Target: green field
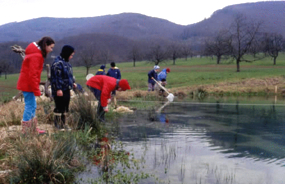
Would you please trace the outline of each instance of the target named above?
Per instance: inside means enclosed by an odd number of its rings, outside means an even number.
[[[277,77],[284,76],[285,64],[285,54],[281,53],[277,59],[277,63],[274,67],[272,58],[268,57],[262,60],[249,63],[241,62],[240,67],[240,72],[236,72],[236,65],[235,61],[229,60],[222,60],[221,64],[217,65],[215,58],[206,57],[200,58],[195,57],[186,59],[178,59],[174,66],[171,60],[160,63],[159,65],[162,69],[168,67],[171,69],[167,79],[168,83],[168,88],[173,88],[197,85],[209,84],[213,84],[221,82],[235,82],[251,78],[258,78]],[[133,62],[121,63],[117,63],[117,67],[121,69],[122,78],[128,79],[132,89],[147,90],[147,72],[153,68],[154,64],[150,62],[142,61],[140,62],[136,62],[136,67],[133,67]],[[4,101],[17,94],[16,84],[19,74],[13,74],[8,76],[6,80],[3,74],[0,79],[0,101]],[[86,71],[85,67],[74,67],[74,74],[76,78],[76,82],[85,87],[85,79]],[[95,74],[100,65],[91,68],[89,73]],[[46,81],[46,71],[43,71],[42,76],[42,81]],[[106,70],[108,70],[109,66],[108,64]]]

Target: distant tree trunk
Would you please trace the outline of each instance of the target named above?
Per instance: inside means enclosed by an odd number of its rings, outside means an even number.
[[[237,72],[240,72],[240,59],[238,59],[236,60],[237,64]]]
[[[140,50],[138,44],[137,46],[136,44],[132,46],[132,48],[129,53],[128,58],[132,59],[133,63],[133,67],[135,67],[135,62],[140,59],[142,58],[142,54]]]
[[[273,60],[274,60],[273,65],[276,65],[276,61],[277,57],[274,57]]]
[[[86,75],[90,74],[89,73],[89,71],[90,67],[86,67]]]
[[[220,64],[221,56],[219,56],[221,55],[217,56],[217,64]]]
[[[173,65],[175,65],[175,63],[176,59],[173,59]]]
[[[5,72],[5,79],[7,79],[7,72]]]

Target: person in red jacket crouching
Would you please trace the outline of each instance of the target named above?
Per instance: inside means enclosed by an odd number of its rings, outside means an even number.
[[[37,124],[37,121],[35,117],[36,109],[37,106],[35,96],[40,96],[41,94],[39,87],[41,77],[41,73],[43,69],[44,59],[47,55],[49,53],[53,50],[55,43],[53,39],[49,37],[43,37],[37,42],[30,43],[25,50],[25,57],[22,63],[20,74],[17,84],[17,89],[23,92],[25,107],[23,115],[22,124],[22,132],[26,134],[29,129],[33,132],[44,133],[46,132],[36,128]]]
[[[111,92],[115,90],[120,91],[125,91],[131,89],[127,80],[125,79],[115,79],[115,78],[103,75],[98,75],[88,74],[86,77],[87,80],[86,84],[87,86],[91,91],[94,95],[98,101],[97,114],[99,121],[104,122],[105,118],[104,117],[105,112],[108,112],[108,104],[111,100]]]

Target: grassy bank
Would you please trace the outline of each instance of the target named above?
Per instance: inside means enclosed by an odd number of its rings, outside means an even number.
[[[162,69],[168,67],[171,69],[167,79],[168,83],[167,88],[173,93],[183,92],[187,95],[192,92],[201,89],[208,92],[217,94],[224,93],[238,95],[249,93],[253,93],[255,95],[262,95],[275,92],[275,86],[277,86],[279,93],[285,86],[284,80],[285,58],[285,54],[281,54],[277,59],[277,65],[274,66],[272,59],[268,57],[262,60],[250,63],[244,62],[241,63],[241,72],[236,72],[236,63],[231,60],[223,60],[218,66],[215,59],[210,57],[198,58],[178,59],[174,66],[172,61],[166,61],[159,64]],[[136,62],[136,66],[134,68],[132,62],[126,63],[117,63],[117,66],[121,69],[122,78],[128,79],[132,88],[131,92],[133,93],[137,91],[147,91],[147,72],[153,68],[153,63],[142,61],[140,62]],[[8,79],[5,80],[3,75],[0,79],[0,101],[6,101],[17,94],[16,85],[19,74],[14,74],[12,75],[8,75]],[[85,87],[85,83],[86,69],[83,67],[74,67],[74,74],[76,78],[76,82]],[[95,73],[99,67],[97,66],[91,68],[89,73]],[[44,70],[42,76],[42,81],[46,81],[46,74]]]
[[[85,166],[84,161],[91,159],[102,168],[103,174],[95,183],[101,183],[107,179],[112,183],[119,181],[127,181],[124,183],[135,183],[139,180],[154,176],[141,172],[137,164],[137,160],[127,153],[124,150],[112,137],[104,137],[106,133],[112,134],[112,130],[102,126],[98,121],[95,114],[96,110],[89,102],[95,99],[92,95],[82,98],[72,100],[70,110],[70,115],[68,119],[69,124],[75,131],[65,134],[60,133],[56,134],[40,136],[23,136],[19,130],[17,134],[12,136],[7,134],[6,128],[13,125],[20,125],[21,118],[24,108],[24,103],[15,101],[8,102],[11,98],[17,94],[16,85],[19,74],[9,75],[7,80],[2,76],[0,79],[0,104],[6,101],[6,104],[0,106],[0,126],[3,130],[0,135],[0,160],[1,170],[9,171],[8,175],[0,178],[5,179],[6,183],[30,183],[34,181],[59,183],[70,182],[74,180],[75,174]],[[223,96],[241,96],[245,95],[254,96],[263,95],[267,96],[275,93],[275,86],[278,86],[279,95],[281,90],[285,85],[284,81],[285,57],[284,54],[277,59],[277,66],[272,65],[273,61],[269,58],[253,63],[241,63],[241,72],[237,73],[235,63],[229,60],[223,61],[220,65],[215,64],[215,59],[207,58],[191,58],[186,61],[183,59],[177,60],[175,66],[171,61],[167,61],[160,64],[161,68],[169,67],[171,71],[168,76],[168,83],[167,88],[178,97],[185,98],[191,97],[196,98],[201,98],[206,94],[211,94],[218,97]],[[138,108],[149,108],[155,104],[149,103],[139,103],[145,101],[153,101],[159,98],[164,98],[153,92],[147,92],[147,72],[153,68],[153,63],[143,62],[137,62],[135,68],[132,63],[117,63],[118,67],[121,69],[122,77],[129,80],[132,90],[124,92],[118,92],[117,97],[121,100],[128,100],[133,99],[138,101],[133,105]],[[41,102],[38,101],[37,114],[39,123],[53,125],[53,113],[54,103],[49,101]],[[74,67],[74,74],[78,83],[85,87],[85,79],[86,71],[84,67]],[[107,144],[102,144],[106,138],[110,138],[110,144],[119,146],[110,150]],[[31,172],[27,172],[27,168],[31,168],[36,171],[40,168],[45,168],[45,172],[37,173]],[[111,111],[107,116],[108,120],[115,118],[115,114]],[[122,165],[125,169],[136,168],[129,172],[121,173]],[[95,73],[98,67],[92,67],[89,73]],[[42,81],[45,81],[45,70],[42,77]],[[92,127],[94,132],[85,127]],[[138,172],[129,176],[134,170]]]
[[[132,153],[124,151],[124,147],[121,143],[116,141],[116,137],[113,134],[113,123],[110,127],[105,124],[99,123],[96,113],[96,107],[89,102],[93,99],[91,95],[87,96],[83,95],[71,100],[70,111],[67,116],[67,123],[73,130],[63,132],[56,130],[53,126],[53,110],[54,106],[53,102],[38,101],[37,116],[39,128],[48,130],[48,133],[44,135],[39,135],[31,131],[24,133],[21,130],[21,122],[24,106],[23,102],[16,101],[12,101],[0,106],[0,183],[75,183],[87,183],[81,180],[82,178],[76,177],[79,173],[84,171],[87,166],[94,165],[98,166],[99,174],[97,178],[91,183],[118,183],[125,181],[124,183],[138,183],[138,181],[151,177],[155,177],[154,175],[146,173],[141,170],[143,163],[134,158]],[[110,121],[115,118],[116,114],[111,112],[105,117]],[[45,129],[50,126],[54,128],[49,129]]]

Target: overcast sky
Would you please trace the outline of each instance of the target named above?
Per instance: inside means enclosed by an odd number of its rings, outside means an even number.
[[[42,17],[70,18],[71,17],[92,17],[111,14],[116,14],[125,12],[140,13],[149,16],[166,19],[177,24],[186,25],[192,24],[201,21],[205,18],[209,18],[214,11],[221,9],[229,5],[261,1],[259,0],[186,0],[170,0],[172,1],[164,0],[0,0],[0,25],[12,22],[19,22],[25,20]]]

